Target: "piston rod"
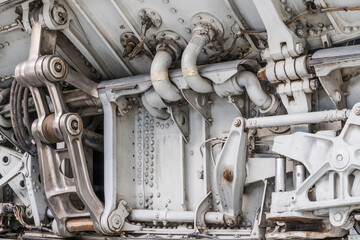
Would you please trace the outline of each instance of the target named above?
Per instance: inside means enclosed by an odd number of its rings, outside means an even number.
[[[287,115],[281,115],[255,118],[245,119],[245,128],[251,129],[254,128],[263,128],[281,126],[295,125],[304,124],[309,124],[334,121],[345,120],[349,117],[351,110],[347,109],[341,110],[330,110],[315,112],[304,113]]]

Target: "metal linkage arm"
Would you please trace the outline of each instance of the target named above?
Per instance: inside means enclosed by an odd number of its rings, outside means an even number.
[[[85,77],[79,77],[79,74],[69,68],[69,66],[60,58],[53,55],[55,51],[56,41],[56,31],[51,31],[44,28],[41,11],[35,11],[33,19],[31,41],[29,59],[19,64],[16,68],[15,74],[16,78],[20,84],[29,88],[32,94],[35,104],[38,117],[34,122],[32,126],[32,133],[37,146],[38,154],[40,165],[41,173],[48,205],[54,215],[60,235],[67,236],[73,235],[66,228],[66,223],[69,219],[91,217],[96,231],[103,233],[100,223],[100,218],[103,211],[103,205],[96,196],[92,187],[88,173],[84,152],[81,139],[83,130],[82,119],[76,114],[70,113],[67,108],[59,85],[61,81],[67,81],[72,84],[79,87],[86,85],[86,92],[93,96],[98,96],[94,89],[97,85]],[[65,159],[69,159],[74,178],[67,178],[60,170],[60,165]],[[72,204],[69,198],[71,194],[76,194],[85,206],[84,210],[76,209]],[[46,88],[48,92],[55,112],[50,112],[44,91]],[[58,143],[66,143],[62,149],[53,145]],[[75,77],[78,82],[74,82]]]

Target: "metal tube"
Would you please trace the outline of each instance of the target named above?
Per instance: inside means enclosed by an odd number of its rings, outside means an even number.
[[[286,158],[282,157],[279,157],[275,159],[275,192],[284,192],[286,188]]]
[[[164,102],[159,95],[154,89],[151,89],[144,93],[144,96],[148,104],[152,107],[158,109],[162,109],[167,107]]]
[[[183,98],[178,88],[170,81],[169,76],[168,70],[172,62],[172,58],[171,54],[164,50],[159,49],[157,52],[153,61],[151,65],[151,78],[152,84],[156,92],[164,99],[171,102],[178,101]]]
[[[296,162],[294,162],[294,180],[294,185],[295,189],[298,189],[305,180],[305,166],[303,164]]]
[[[261,86],[258,78],[255,73],[248,71],[243,70],[237,73],[223,83],[219,84],[213,86],[217,94],[223,97],[226,97],[230,95],[238,95],[243,93],[243,89],[245,88],[248,94],[250,99],[259,107],[263,110],[268,109],[271,105],[274,98],[275,102],[277,99],[272,97],[263,90]]]
[[[65,225],[66,229],[70,232],[91,231],[95,231],[93,221],[92,222],[91,218],[73,218],[75,219],[71,219],[67,220]]]
[[[155,221],[162,222],[176,222],[189,223],[193,223],[195,218],[195,212],[191,211],[177,211],[155,210],[140,210],[134,209],[131,213],[128,218],[130,221],[137,222],[151,222]],[[219,212],[207,212],[205,215],[205,222],[209,224],[224,224],[223,213]]]
[[[302,113],[298,114],[282,115],[273,116],[256,118],[245,119],[245,127],[249,129],[254,128],[261,128],[282,126],[317,123],[326,122],[337,121],[341,120],[345,120],[349,117],[351,110],[344,109],[342,110],[329,110],[316,112]]]
[[[170,114],[166,112],[166,106],[163,102],[161,98],[154,90],[155,89],[151,89],[143,94],[141,98],[142,103],[145,108],[150,114],[152,116],[156,118],[163,119],[168,119],[170,116]]]
[[[202,93],[208,93],[213,91],[212,83],[208,80],[200,76],[197,68],[196,61],[197,63],[197,58],[206,43],[210,42],[213,39],[206,35],[201,35],[196,32],[194,28],[194,32],[190,41],[183,53],[181,63],[182,73],[185,80],[192,89],[197,92]],[[210,36],[212,35],[214,34],[210,34]]]

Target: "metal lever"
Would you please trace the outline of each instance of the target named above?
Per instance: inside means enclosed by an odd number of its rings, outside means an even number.
[[[51,31],[43,28],[41,13],[34,11],[35,16],[33,23],[29,59],[21,63],[16,67],[15,74],[17,80],[20,84],[29,88],[33,97],[38,117],[33,123],[32,128],[32,133],[36,143],[45,192],[49,207],[54,215],[59,233],[61,236],[71,236],[72,234],[66,228],[66,222],[70,219],[91,217],[96,232],[104,233],[100,225],[100,218],[103,211],[103,205],[95,194],[91,184],[87,169],[86,161],[81,139],[83,129],[81,118],[76,114],[69,112],[65,104],[59,83],[65,81],[72,83],[76,86],[81,86],[87,84],[86,92],[93,96],[97,96],[96,89],[97,83],[88,84],[90,80],[85,77],[79,78],[79,74],[72,70],[61,58],[54,56],[56,44],[56,31]],[[60,170],[60,166],[65,159],[69,159],[74,178],[67,178]],[[70,194],[76,194],[85,206],[84,210],[76,209],[72,204],[69,198]],[[50,112],[44,91],[45,87],[47,89],[55,112]],[[60,149],[54,148],[54,144],[64,142],[66,147]],[[83,83],[73,83],[75,78]]]

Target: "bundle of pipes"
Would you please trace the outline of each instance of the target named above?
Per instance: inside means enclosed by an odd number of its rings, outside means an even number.
[[[246,89],[250,99],[259,107],[260,112],[266,115],[273,115],[280,109],[280,103],[277,98],[273,95],[268,94],[263,90],[255,73],[252,72],[241,66],[238,67],[238,72],[222,83],[217,84],[209,79],[202,77],[199,73],[196,63],[199,55],[204,46],[214,40],[217,33],[209,24],[198,23],[194,29],[192,37],[189,43],[186,47],[182,55],[181,62],[181,68],[183,77],[189,88],[198,93],[210,93],[215,91],[220,97],[228,97],[236,95],[242,95]],[[152,116],[162,119],[166,119],[171,115],[166,112],[167,103],[175,102],[182,99],[181,93],[176,85],[172,83],[169,77],[169,68],[176,58],[175,55],[180,51],[176,49],[176,42],[168,44],[160,44],[157,52],[151,66],[151,78],[154,89],[151,89],[142,96],[142,101],[144,106]]]

